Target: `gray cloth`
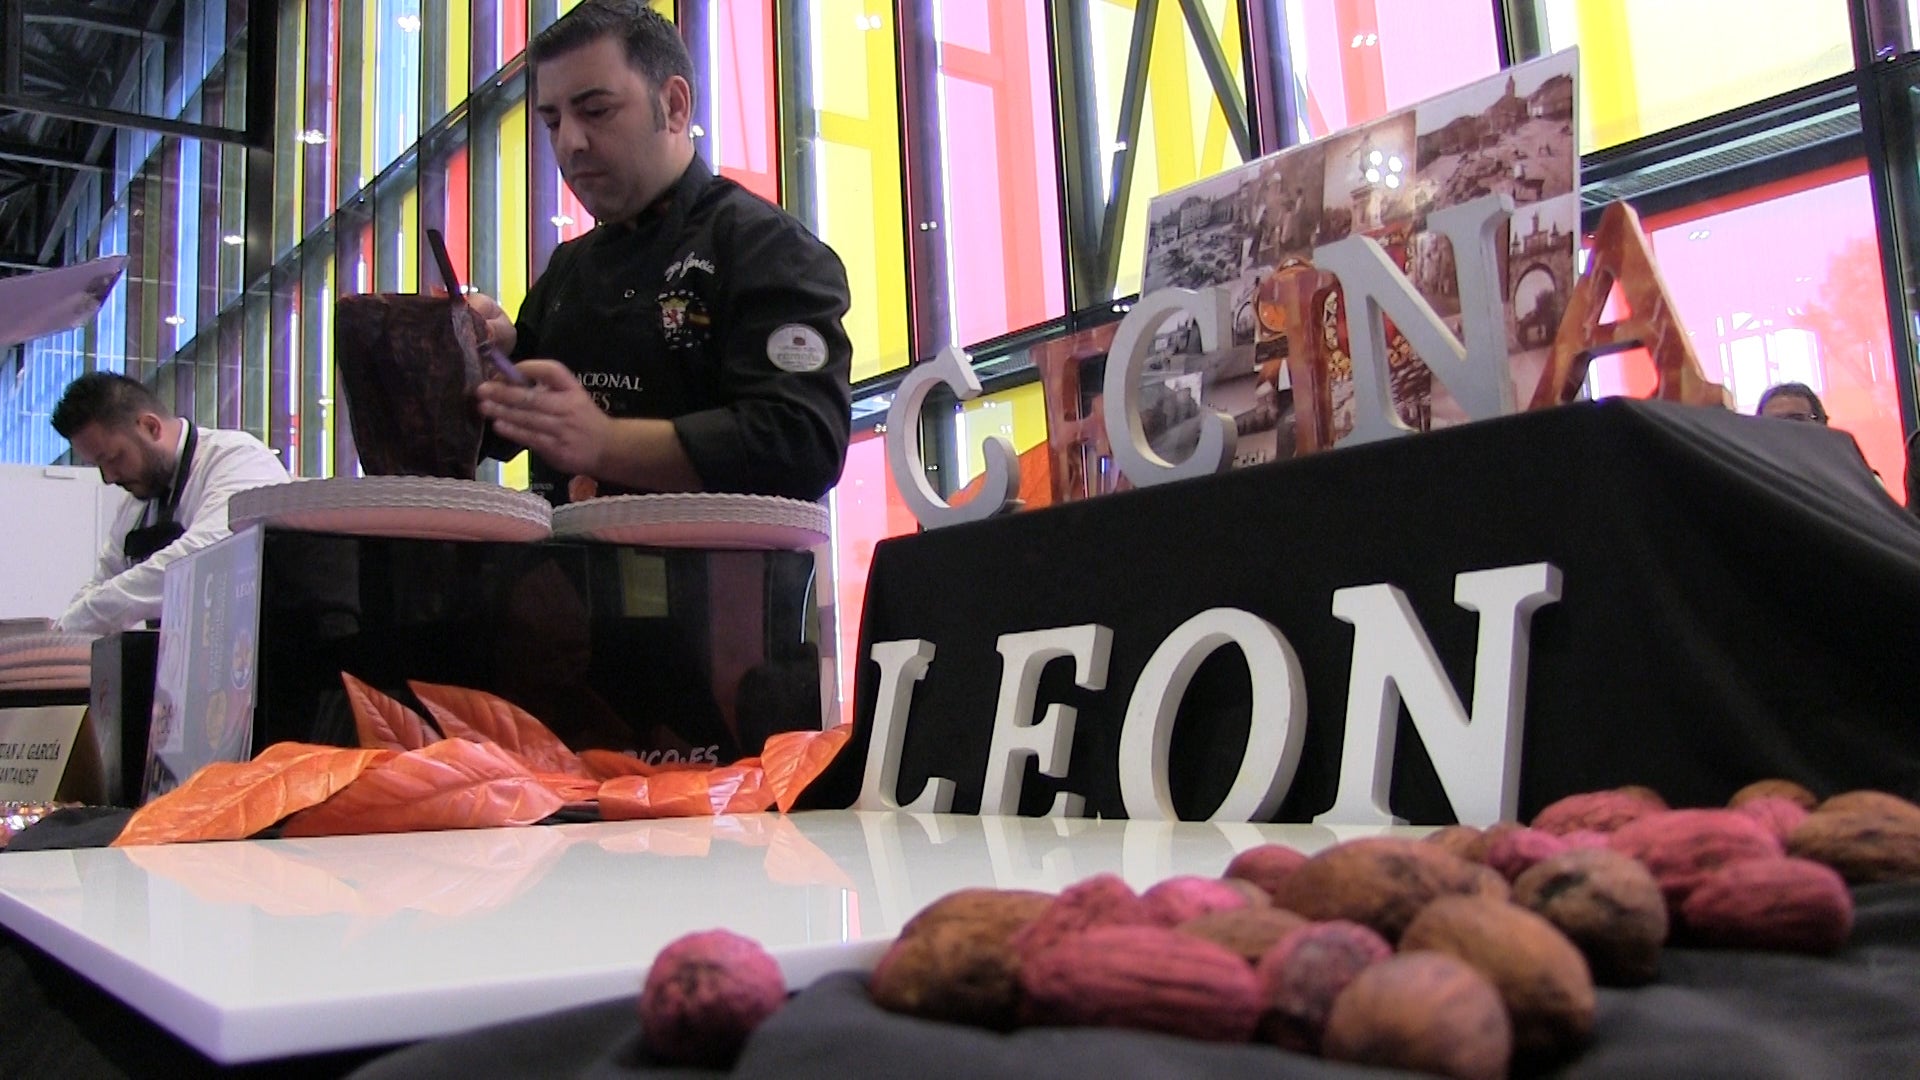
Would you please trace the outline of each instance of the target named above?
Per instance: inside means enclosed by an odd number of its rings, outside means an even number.
[[[1920,1053],[1920,885],[1857,888],[1857,924],[1849,947],[1835,958],[1671,948],[1663,955],[1661,978],[1649,988],[1601,991],[1595,1040],[1585,1052],[1546,1075],[1580,1078],[1711,1077],[1810,1080],[1913,1075]],[[1083,1076],[1112,1080],[1185,1076],[1334,1078],[1409,1075],[1340,1065],[1263,1046],[1211,1044],[1158,1035],[1110,1030],[1035,1028],[1007,1035],[890,1015],[870,1003],[859,975],[830,976],[796,996],[755,1034],[729,1076],[772,1080],[910,1076],[915,1080]],[[487,1075],[602,1078],[713,1076],[723,1074],[667,1068],[646,1057],[632,999],[558,1013],[408,1048],[371,1063],[355,1075],[366,1080]]]

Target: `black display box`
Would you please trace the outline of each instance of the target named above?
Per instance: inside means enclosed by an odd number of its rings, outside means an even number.
[[[345,672],[419,709],[408,681],[457,685],[499,695],[540,718],[570,746],[631,752],[652,761],[730,761],[755,754],[771,732],[819,728],[831,707],[831,651],[822,641],[815,554],[803,551],[661,549],[585,542],[495,543],[350,536],[253,527],[169,567],[147,797],[169,790],[210,760],[245,760],[273,742],[290,740],[348,746],[358,741],[341,674]]]
[[[92,645],[89,713],[81,731],[82,746],[75,751],[89,753],[98,764],[99,776],[95,792],[83,802],[130,807],[140,805],[154,692],[159,632],[141,629],[113,633],[97,639]]]

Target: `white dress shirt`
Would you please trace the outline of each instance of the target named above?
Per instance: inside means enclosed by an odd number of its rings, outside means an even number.
[[[199,428],[195,453],[173,518],[186,530],[182,536],[137,565],[130,564],[122,548],[127,532],[140,525],[153,506],[148,500],[129,499],[119,511],[101,551],[92,581],[81,590],[57,623],[60,630],[77,633],[103,634],[136,627],[161,615],[164,573],[167,564],[229,536],[227,502],[234,493],[255,487],[288,482],[291,478],[271,449],[247,433]],[[184,448],[186,428],[184,423],[176,455]]]

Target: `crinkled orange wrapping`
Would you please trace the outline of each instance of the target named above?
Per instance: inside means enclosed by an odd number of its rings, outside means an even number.
[[[601,783],[599,795],[599,808],[602,820],[628,820],[676,817],[709,816],[713,814],[709,782],[710,769],[696,771],[676,771],[649,777],[620,777]]]
[[[576,753],[592,774],[603,781],[623,776],[651,776],[654,771],[653,767],[631,755],[604,749],[584,749]]]
[[[773,805],[774,795],[765,782],[764,768],[757,757],[740,761],[715,771],[716,778],[710,782],[716,791],[721,788],[720,774],[736,770],[740,778],[739,784],[728,793],[724,804],[716,806],[715,814],[738,814],[763,812]]]
[[[789,812],[800,794],[825,770],[848,740],[852,732],[851,724],[843,723],[829,730],[784,732],[768,736],[762,748],[761,756],[767,784],[774,794],[776,802],[782,812]]]
[[[417,749],[439,740],[440,736],[429,728],[421,717],[409,707],[343,671],[341,675],[353,713],[360,746],[367,748],[378,748],[402,751]]]
[[[353,786],[323,804],[296,815],[287,822],[282,834],[289,837],[395,832],[421,830],[476,828],[534,824],[556,811],[565,803],[511,754],[499,746],[455,737],[400,755],[364,775]]]
[[[524,761],[532,771],[559,773],[592,779],[593,773],[544,723],[514,704],[493,695],[471,689],[409,681],[409,686],[448,737],[493,743]]]
[[[182,786],[136,810],[112,846],[118,847],[191,841],[232,840],[248,837],[292,814],[320,804],[355,781],[371,767],[394,757],[392,750],[342,748],[287,742],[271,745],[250,763],[208,766],[191,776]]]
[[[602,781],[596,779],[549,772],[538,772],[536,778],[567,803],[591,803],[597,798]]]
[[[714,767],[706,773],[708,784],[709,813],[716,815],[724,813],[733,796],[746,780],[746,772],[736,767]]]

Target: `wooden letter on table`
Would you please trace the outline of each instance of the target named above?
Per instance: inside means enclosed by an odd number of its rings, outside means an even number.
[[[1659,377],[1652,398],[1689,404],[1729,406],[1727,391],[1706,378],[1655,262],[1648,238],[1636,212],[1623,201],[1607,205],[1594,239],[1587,270],[1576,284],[1529,408],[1538,409],[1573,401],[1579,394],[1592,359],[1638,347],[1648,349]],[[1617,322],[1601,323],[1602,313],[1617,282],[1631,314]]]

